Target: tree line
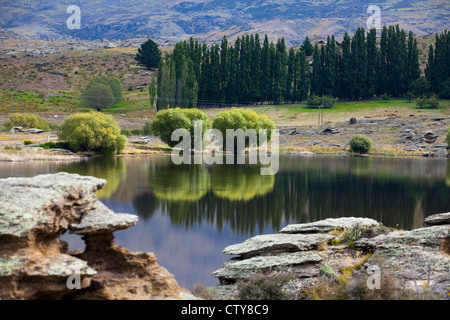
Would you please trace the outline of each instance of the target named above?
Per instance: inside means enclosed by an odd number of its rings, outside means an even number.
[[[335,40],[335,36],[328,36],[324,43],[313,45],[307,36],[300,48],[287,49],[284,38],[279,38],[276,43],[270,42],[267,34],[262,41],[258,34],[245,35],[236,39],[232,46],[225,35],[220,44],[208,45],[192,38],[188,41],[182,41],[176,44],[172,53],[166,55],[159,65],[157,79],[157,90],[151,89],[158,98],[158,108],[233,105],[252,105],[266,102],[273,104],[302,102],[314,96],[328,96],[345,100],[367,99],[384,95],[395,97],[405,96],[411,89],[413,83],[421,77],[418,45],[417,40],[412,32],[407,33],[397,25],[383,27],[379,39],[375,28],[367,31],[360,27],[352,37],[346,32],[341,43]],[[438,95],[445,87],[445,81],[450,77],[449,48],[449,35],[447,31],[436,36],[435,48],[431,44],[427,67],[425,71],[426,78],[430,83],[430,90]]]

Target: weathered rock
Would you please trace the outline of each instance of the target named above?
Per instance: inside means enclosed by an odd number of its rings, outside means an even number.
[[[267,255],[268,254],[274,254],[278,252],[290,252],[312,250],[317,248],[322,242],[327,242],[335,237],[331,235],[313,234],[298,234],[294,235],[284,234],[271,234],[267,235],[260,235],[249,239],[240,244],[237,244],[226,247],[223,252],[230,255],[239,255],[243,258],[247,258],[253,256],[261,254]]]
[[[376,237],[371,240],[374,247],[374,254],[368,259],[367,264],[378,265],[389,272],[389,275],[404,285],[408,289],[416,290],[417,285],[421,286],[426,285],[429,290],[435,290],[437,295],[445,295],[450,289],[450,225],[444,225],[440,226],[434,226],[407,231],[398,231]]]
[[[138,217],[134,215],[124,214],[116,214],[99,201],[95,201],[89,208],[87,213],[79,223],[71,224],[69,228],[71,233],[82,235],[103,233],[107,233],[128,228],[135,225],[138,221]]]
[[[287,226],[280,231],[280,233],[288,233],[292,234],[299,233],[325,233],[335,229],[341,230],[346,229],[352,229],[358,225],[362,228],[377,228],[382,227],[380,223],[372,219],[366,218],[345,217],[341,218],[337,218],[335,219],[331,218],[324,220],[309,223],[299,224],[292,224]]]
[[[182,299],[181,294],[189,297],[189,292],[179,287],[173,276],[157,264],[155,256],[151,253],[135,253],[114,244],[114,231],[132,226],[137,222],[137,216],[125,214],[115,214],[99,201],[94,192],[106,185],[106,180],[65,173],[42,175],[31,178],[16,178],[0,179],[0,257],[0,299],[59,299],[63,298],[84,299]],[[67,249],[67,244],[58,238],[68,230],[83,235],[86,243],[86,250],[82,253],[70,253]],[[80,281],[80,287],[77,291],[70,289],[66,282],[75,272]]]
[[[10,129],[9,133],[23,132],[22,131],[23,127],[14,127]]]
[[[450,225],[450,212],[447,213],[435,214],[427,217],[424,219],[423,224],[424,227],[436,225]]]
[[[42,129],[32,128],[28,129],[22,130],[22,132],[34,134],[36,134],[44,132]]]
[[[339,134],[339,130],[335,127],[334,126],[330,126],[328,127],[322,131],[322,134],[328,135],[331,134]]]
[[[235,282],[236,280],[248,278],[252,274],[262,273],[268,270],[272,271],[287,270],[295,273],[300,277],[308,277],[317,276],[319,273],[319,268],[316,266],[325,259],[316,253],[304,252],[297,252],[293,253],[283,253],[271,256],[259,256],[241,260],[232,260],[225,262],[221,268],[212,273],[212,275],[218,278],[221,282]]]
[[[428,149],[433,153],[433,157],[447,157],[448,153],[448,144],[446,143],[438,143],[440,144],[435,144]]]
[[[382,276],[393,286],[390,290],[401,292],[406,288],[415,294],[431,290],[433,298],[446,298],[450,288],[450,236],[449,213],[429,216],[423,224],[436,224],[429,227],[406,231],[393,231],[374,220],[365,218],[340,218],[286,226],[278,234],[257,236],[238,244],[227,247],[223,253],[240,256],[224,263],[222,267],[213,273],[227,289],[219,292],[232,292],[236,290],[233,283],[239,280],[245,280],[251,275],[258,273],[269,276],[271,273],[286,272],[296,276],[293,286],[300,292],[307,293],[319,284],[325,281],[323,277],[327,277],[329,285],[341,277],[348,278],[348,272],[352,272],[351,283],[363,280],[365,285],[369,266],[377,266],[382,272]],[[392,296],[400,296],[392,291]]]

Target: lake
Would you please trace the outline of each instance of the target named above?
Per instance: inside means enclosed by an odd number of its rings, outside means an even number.
[[[261,176],[259,165],[173,165],[169,155],[148,155],[131,157],[96,158],[78,163],[37,162],[19,163],[0,162],[0,178],[53,173],[61,171],[99,177],[108,180],[107,186],[98,192],[99,199],[115,212],[139,215],[139,223],[132,228],[115,232],[116,243],[134,251],[155,252],[158,263],[174,275],[180,285],[190,289],[199,282],[211,287],[219,282],[210,274],[231,257],[221,252],[226,246],[240,242],[255,235],[277,232],[287,224],[311,222],[323,219],[348,216],[373,218],[387,226],[405,229],[420,227],[424,218],[428,215],[450,211],[450,161],[442,159],[378,157],[322,156],[307,157],[291,156],[280,156],[280,167],[276,176]],[[69,242],[69,249],[84,249],[84,243],[78,235],[63,235],[64,240]]]

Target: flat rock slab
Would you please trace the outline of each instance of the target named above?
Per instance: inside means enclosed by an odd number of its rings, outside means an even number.
[[[239,255],[244,258],[257,255],[261,255],[274,254],[280,252],[291,252],[311,250],[317,249],[318,245],[324,242],[327,242],[335,238],[334,236],[325,234],[270,234],[266,235],[262,235],[256,236],[247,240],[242,243],[229,246],[224,249],[223,252],[230,255]]]
[[[241,260],[232,260],[225,262],[221,268],[212,273],[212,275],[222,281],[242,279],[248,278],[251,275],[260,273],[270,269],[271,270],[287,268],[291,271],[296,272],[301,277],[308,277],[317,276],[319,273],[319,268],[315,267],[324,259],[316,253],[306,252],[296,252],[294,253],[284,253],[272,256],[259,256]]]
[[[352,229],[357,226],[358,226],[364,229],[368,228],[381,227],[381,224],[375,220],[367,218],[344,217],[342,218],[331,218],[324,220],[309,223],[299,224],[292,224],[287,226],[281,230],[280,229],[280,233],[286,233],[290,234],[301,233],[326,233],[335,229],[341,230],[348,229]]]
[[[45,232],[49,234],[57,233],[60,227],[66,228],[73,218],[73,210],[65,210],[63,209],[75,204],[82,205],[90,202],[94,197],[92,194],[106,184],[105,180],[92,177],[86,177],[75,174],[61,173],[56,174],[41,175],[30,178],[14,178],[0,179],[0,236],[6,236],[23,237],[34,230],[39,229],[39,232]],[[55,225],[55,215],[64,210],[64,215],[57,218],[56,221],[60,225]]]
[[[134,215],[116,213],[109,209],[102,202],[98,201],[93,204],[92,210],[89,210],[83,217],[80,223],[71,224],[69,228],[71,233],[82,235],[105,233],[128,228],[134,226],[138,221],[138,217]]]
[[[423,222],[423,226],[441,225],[445,225],[444,224],[450,225],[450,212],[446,213],[444,213],[432,215],[425,218]]]

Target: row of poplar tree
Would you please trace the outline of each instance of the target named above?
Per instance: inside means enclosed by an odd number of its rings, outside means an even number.
[[[158,108],[257,104],[265,102],[276,104],[301,102],[313,95],[325,95],[346,100],[365,99],[386,94],[390,96],[403,96],[409,91],[411,83],[421,76],[417,41],[411,31],[408,35],[398,26],[383,27],[377,43],[377,32],[374,28],[367,32],[362,28],[358,28],[352,38],[346,32],[341,43],[337,42],[334,36],[328,37],[325,43],[312,45],[308,37],[298,49],[287,49],[283,37],[275,43],[271,42],[266,34],[262,42],[258,34],[238,37],[231,46],[225,36],[219,44],[208,45],[193,39],[177,43],[172,53],[162,59],[158,69],[157,86]],[[441,82],[448,78],[448,58],[449,37],[446,31],[440,37],[435,50],[431,50],[426,73],[433,87],[437,89]]]

